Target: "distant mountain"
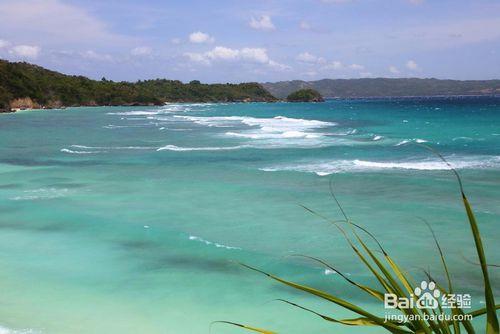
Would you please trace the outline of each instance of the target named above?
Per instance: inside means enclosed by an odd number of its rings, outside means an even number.
[[[326,79],[315,81],[304,81],[296,80],[262,84],[270,93],[279,98],[285,98],[291,93],[300,89],[310,88],[316,90],[325,97],[333,98],[334,97],[346,98],[365,97],[391,97],[414,96],[460,95],[489,95],[500,94],[500,80],[469,80],[465,81],[455,80],[423,79],[413,78],[363,78],[361,79]]]
[[[203,84],[198,81],[192,81],[186,84],[175,80],[158,79],[133,82],[114,82],[103,78],[101,81],[92,80],[82,76],[71,76],[48,70],[42,67],[22,62],[16,63],[0,60],[0,111],[6,111],[19,108],[57,108],[67,106],[127,105],[160,105],[166,102],[226,102],[273,101],[277,99],[257,83],[225,84]]]

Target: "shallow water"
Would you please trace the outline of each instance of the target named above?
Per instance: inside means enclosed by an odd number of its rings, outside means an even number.
[[[333,174],[334,190],[348,215],[374,233],[415,277],[423,279],[420,268],[428,268],[441,280],[443,274],[430,233],[417,216],[429,220],[445,250],[458,290],[472,294],[474,307],[482,306],[480,268],[463,260],[475,261],[473,244],[452,174],[442,162],[416,143],[426,143],[440,151],[461,174],[480,225],[490,263],[500,263],[498,219],[500,215],[500,98],[421,99],[332,100],[322,104],[253,103],[249,104],[173,104],[162,107],[112,107],[20,112],[0,116],[0,286],[0,333],[206,333],[213,320],[228,320],[260,326],[285,333],[378,333],[374,330],[343,328],[271,300],[282,297],[339,318],[352,314],[282,286],[233,263],[238,260],[294,280],[333,292],[383,315],[385,311],[321,266],[289,255],[301,253],[324,258],[359,282],[375,284],[332,226],[305,211],[299,203],[337,220],[342,216],[329,195],[329,182]],[[238,332],[233,328],[215,324],[214,333]],[[493,282],[499,282],[499,271],[491,271]]]

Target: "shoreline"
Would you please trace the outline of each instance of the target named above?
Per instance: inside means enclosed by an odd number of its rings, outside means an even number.
[[[286,99],[279,99],[271,101],[256,100],[246,99],[247,100],[229,101],[225,100],[209,101],[175,101],[165,102],[161,104],[147,103],[149,104],[136,103],[132,103],[112,105],[107,104],[101,105],[92,104],[86,105],[76,105],[56,107],[52,107],[42,106],[39,108],[34,107],[20,108],[0,109],[0,114],[10,114],[22,111],[62,110],[70,108],[88,108],[111,107],[159,107],[175,103],[183,104],[198,103],[202,104],[219,103],[233,103],[235,104],[244,103],[317,103],[315,102],[294,102],[286,101]],[[399,100],[422,99],[449,99],[472,98],[500,98],[500,94],[484,95],[480,95],[431,95],[409,96],[376,96],[354,97],[325,97],[324,100]]]
[[[0,109],[0,114],[10,114],[22,111],[47,110],[62,110],[70,108],[89,108],[112,107],[159,107],[171,104],[189,104],[194,103],[207,104],[216,103],[214,104],[223,103],[232,103],[236,104],[251,103],[266,103],[287,102],[283,100],[266,101],[262,100],[248,100],[228,101],[224,101],[175,101],[167,102],[160,104],[154,104],[152,103],[148,104],[132,103],[112,105],[107,104],[101,105],[92,104],[88,105],[83,104],[81,105],[76,105],[56,107],[49,107],[45,106],[35,107],[18,108]]]

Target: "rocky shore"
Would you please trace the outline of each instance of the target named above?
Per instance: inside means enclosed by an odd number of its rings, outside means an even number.
[[[118,104],[101,105],[93,101],[89,101],[89,103],[81,104],[77,104],[66,106],[59,100],[50,101],[45,104],[41,104],[34,101],[29,97],[25,97],[23,98],[18,98],[11,101],[10,102],[7,107],[0,108],[0,113],[10,113],[23,110],[42,109],[65,109],[68,107],[84,107],[113,106],[149,106],[162,105],[165,103],[146,103],[134,102]]]
[[[99,104],[94,101],[82,104],[74,104],[66,106],[59,101],[50,101],[46,104],[40,104],[34,101],[31,98],[28,97],[16,99],[10,102],[8,108],[0,107],[0,113],[11,113],[24,110],[45,109],[65,109],[71,107],[92,107],[115,106],[121,106],[125,107],[136,106],[161,106],[170,103],[240,103],[263,102],[276,102],[280,100],[254,100],[249,98],[237,100],[230,100],[226,99],[222,100],[195,101],[189,100],[181,100],[161,102],[150,102],[146,103],[142,102],[133,102],[114,104]]]

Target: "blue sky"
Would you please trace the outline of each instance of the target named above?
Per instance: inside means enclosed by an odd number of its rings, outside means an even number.
[[[220,1],[100,0],[0,0],[0,58],[16,61],[23,60],[70,74],[80,74],[95,78],[105,77],[115,80],[134,80],[160,77],[185,81],[196,79],[206,82],[274,81],[295,79],[312,80],[327,78],[392,77],[430,77],[460,79],[489,79],[500,78],[500,2],[481,0],[470,1],[426,0],[360,0]]]

